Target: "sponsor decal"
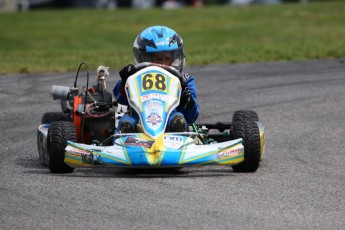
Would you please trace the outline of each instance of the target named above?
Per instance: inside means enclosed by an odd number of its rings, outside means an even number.
[[[229,149],[221,151],[223,152],[218,153],[218,158],[224,158],[236,156],[239,154],[240,150],[239,148],[231,148]]]
[[[81,157],[81,159],[83,163],[96,165],[100,164],[101,158],[100,156],[91,152],[91,150],[82,150],[71,146],[67,146],[66,151],[68,154]],[[92,151],[95,151],[100,152],[101,150],[96,149],[92,149]]]
[[[163,120],[162,116],[163,116],[163,103],[157,100],[151,100],[146,103],[144,108],[145,112],[145,116],[146,114],[148,115],[145,120],[152,128],[156,128],[159,127],[158,124],[161,124]]]
[[[169,43],[169,41],[159,41],[161,42],[156,42],[157,47],[158,46],[162,46],[170,44]]]
[[[164,136],[164,145],[170,148],[179,149],[183,144],[183,137],[177,136]]]
[[[127,145],[134,146],[138,146],[147,148],[151,148],[151,146],[152,146],[154,142],[152,141],[140,139],[132,137],[128,137],[124,143]]]
[[[150,94],[145,95],[141,96],[141,101],[144,102],[150,99],[151,98]]]
[[[161,102],[157,100],[150,100],[152,101],[148,101],[145,105],[145,109],[149,110],[150,111],[157,111],[163,108],[163,106],[162,102]],[[152,93],[151,95],[153,95]]]
[[[169,97],[170,96],[166,95],[160,94],[160,99],[163,101],[168,101]]]
[[[152,99],[159,99],[159,94],[157,93],[151,93],[150,95]]]
[[[78,156],[89,155],[90,153],[88,151],[79,149],[77,148],[71,147],[65,150],[69,153],[69,154]]]
[[[100,156],[92,153],[89,154],[80,156],[82,157],[82,161],[85,163],[90,164],[97,165],[101,164],[100,160]]]
[[[151,99],[159,99],[163,101],[168,101],[169,97],[168,95],[159,94],[157,93],[149,93],[151,94],[142,95],[141,97],[141,101],[143,102],[147,101]]]
[[[153,113],[151,114],[147,117],[146,122],[149,123],[153,126],[155,126],[161,123],[162,121],[162,117],[157,113]]]

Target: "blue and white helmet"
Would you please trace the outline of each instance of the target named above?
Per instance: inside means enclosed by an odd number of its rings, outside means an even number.
[[[163,26],[153,26],[148,28],[147,28],[138,35],[135,40],[133,46],[134,61],[137,64],[144,62],[152,62],[152,58],[155,53],[164,52],[171,52],[172,61],[170,65],[171,66],[175,67],[178,71],[182,72],[185,64],[184,50],[183,45],[183,41],[181,37],[173,30],[167,27]]]

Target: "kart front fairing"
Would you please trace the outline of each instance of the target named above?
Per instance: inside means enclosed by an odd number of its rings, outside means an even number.
[[[165,132],[169,116],[174,109],[178,106],[181,93],[181,87],[179,78],[168,71],[158,66],[151,66],[142,69],[128,78],[125,88],[129,104],[137,113],[140,119],[139,123],[140,133],[125,133],[115,134],[113,137],[115,141],[112,146],[100,146],[75,143],[68,141],[65,151],[65,163],[74,168],[81,167],[107,166],[120,167],[178,167],[195,165],[218,164],[227,164],[232,165],[240,163],[244,160],[244,148],[242,144],[242,139],[239,139],[212,144],[205,144],[200,138],[200,134],[196,132],[166,133]]]
[[[181,86],[178,78],[164,69],[154,66],[150,66],[150,67],[143,69],[135,74],[128,78],[125,89],[130,106],[138,113],[143,129],[144,133],[154,139],[164,133],[170,113],[178,106],[181,93]]]
[[[242,162],[244,159],[243,155],[244,151],[241,139],[208,145],[196,145],[193,138],[176,134],[164,134],[153,140],[148,139],[145,134],[134,134],[118,138],[113,146],[93,146],[68,142],[65,154],[65,163],[74,168],[83,167],[103,166],[124,167],[179,167],[197,165],[220,164],[236,164]]]

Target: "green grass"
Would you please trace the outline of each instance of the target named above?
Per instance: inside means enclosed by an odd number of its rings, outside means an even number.
[[[345,57],[345,2],[338,2],[299,4],[287,4],[270,6],[224,7],[215,6],[199,9],[187,8],[169,11],[158,9],[142,10],[119,9],[114,11],[96,10],[73,10],[31,11],[27,13],[0,13],[0,74],[21,73],[58,72],[75,71],[82,60],[88,63],[90,69],[95,69],[100,63],[109,66],[113,69],[117,69],[126,64],[133,62],[132,53],[132,47],[134,39],[138,33],[148,26],[160,24],[174,28],[184,39],[187,65],[196,65],[220,63],[255,62],[283,60],[295,60],[337,58]]]

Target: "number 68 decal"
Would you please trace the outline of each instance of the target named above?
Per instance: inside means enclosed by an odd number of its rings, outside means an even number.
[[[142,90],[144,91],[149,90],[153,90],[166,91],[166,76],[159,73],[149,73],[142,76]]]

